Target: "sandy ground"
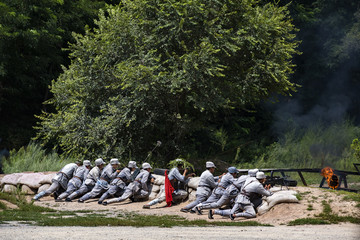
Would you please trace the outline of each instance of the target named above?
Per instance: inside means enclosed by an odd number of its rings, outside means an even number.
[[[343,201],[343,195],[337,195],[337,193],[314,187],[294,187],[290,190],[294,190],[302,195],[302,200],[298,203],[284,203],[276,205],[268,212],[254,219],[247,220],[242,218],[235,219],[235,221],[257,221],[264,224],[270,224],[276,226],[286,224],[293,220],[301,218],[314,217],[314,215],[321,213],[323,209],[322,205],[322,201],[325,200],[330,203],[333,212],[341,216],[349,216],[360,217],[360,209],[355,206],[357,202],[349,201]],[[126,211],[136,212],[140,214],[161,215],[178,215],[186,218],[190,220],[199,219],[208,220],[206,211],[201,215],[180,212],[180,209],[188,204],[188,201],[171,207],[167,207],[165,202],[154,206],[150,209],[143,209],[142,207],[146,202],[134,202],[127,201],[120,203],[116,203],[106,206],[100,205],[97,203],[97,199],[91,199],[84,203],[72,202],[55,202],[53,198],[49,197],[44,197],[40,202],[36,202],[37,205],[49,207],[57,209],[70,211],[75,210],[108,210],[109,214]],[[227,218],[216,215],[213,218],[218,221],[231,221]],[[29,195],[29,201],[31,198]]]
[[[144,239],[148,240],[159,239],[205,239],[209,240],[216,239],[228,240],[240,239],[279,240],[287,240],[291,239],[310,240],[318,239],[322,240],[326,239],[359,240],[359,225],[349,224],[338,224],[340,225],[302,226],[291,227],[287,226],[267,227],[177,227],[169,228],[147,227],[143,228],[125,227],[49,227],[27,226],[9,226],[5,227],[0,225],[0,229],[1,239],[11,240],[32,239],[40,240],[45,239],[50,239],[54,240],[61,239],[75,239],[80,240],[105,239],[140,240]]]
[[[360,239],[360,225],[344,223],[333,225],[286,226],[290,221],[301,218],[311,217],[322,212],[322,201],[325,200],[330,203],[333,212],[341,216],[352,216],[360,217],[360,210],[353,201],[344,201],[342,195],[322,189],[314,187],[295,187],[291,189],[296,191],[302,195],[302,200],[298,203],[283,203],[275,206],[268,212],[254,219],[247,220],[240,217],[234,221],[257,221],[261,223],[274,225],[275,227],[182,227],[167,228],[149,227],[144,228],[122,227],[44,227],[20,225],[15,223],[4,225],[0,225],[0,236],[6,236],[3,239],[104,239],[108,238],[115,239],[160,239],[162,238],[173,239],[236,239],[240,238],[245,239],[304,239],[308,240],[313,239],[325,239],[329,237],[333,239]],[[186,218],[190,220],[197,219],[212,221],[207,218],[207,211],[202,215],[183,213],[178,210],[189,203],[187,202],[167,208],[165,203],[153,206],[150,210],[141,208],[146,202],[133,202],[128,201],[105,206],[97,204],[97,199],[90,200],[84,203],[72,202],[55,202],[53,198],[49,197],[45,197],[34,204],[61,210],[73,211],[80,210],[100,210],[102,214],[106,212],[109,216],[118,214],[125,211],[153,215],[178,215]],[[228,217],[214,216],[215,220],[220,221],[231,221]],[[29,201],[32,196],[28,196]]]

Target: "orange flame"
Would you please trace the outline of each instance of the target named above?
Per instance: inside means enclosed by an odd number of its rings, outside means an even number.
[[[321,175],[326,178],[328,185],[330,188],[335,189],[339,187],[339,180],[337,176],[336,174],[335,176],[333,169],[329,167],[326,167],[321,170]]]

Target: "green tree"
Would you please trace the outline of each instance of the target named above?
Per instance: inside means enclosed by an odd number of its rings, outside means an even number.
[[[241,109],[251,106],[275,93],[288,94],[297,87],[289,81],[289,76],[293,71],[292,56],[297,53],[296,49],[298,42],[294,40],[295,30],[286,7],[280,7],[271,3],[261,4],[254,0],[217,1],[213,0],[192,0],[174,1],[135,0],[123,2],[121,6],[111,7],[105,12],[101,12],[97,27],[92,31],[88,29],[85,35],[76,35],[76,44],[70,45],[72,63],[57,80],[52,83],[51,90],[54,96],[48,103],[56,107],[56,112],[50,114],[44,113],[39,117],[41,121],[38,127],[38,139],[57,142],[65,153],[89,156],[114,156],[128,158],[143,158],[159,139],[164,145],[156,152],[157,158],[172,159],[178,155],[184,155],[190,138],[194,137],[193,133],[202,129],[223,112]]]
[[[50,110],[41,104],[51,96],[48,87],[52,79],[56,79],[62,71],[61,65],[69,65],[68,53],[61,49],[67,47],[68,42],[74,42],[72,32],[84,33],[85,25],[93,26],[93,20],[98,14],[98,9],[105,6],[105,1],[81,0],[66,1],[62,0],[0,0],[0,136],[2,140],[0,148],[5,146],[9,148],[18,148],[28,143],[31,137],[35,135],[33,128],[36,122],[35,114],[40,114],[42,110]],[[116,1],[107,1],[111,3]]]

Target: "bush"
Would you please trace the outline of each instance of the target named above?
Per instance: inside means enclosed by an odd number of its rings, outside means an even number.
[[[350,147],[352,142],[360,133],[360,129],[348,121],[346,121],[339,123],[335,123],[326,128],[324,125],[319,124],[300,132],[295,130],[287,133],[277,142],[269,146],[267,152],[259,157],[254,163],[249,164],[249,167],[255,166],[259,168],[270,167],[275,167],[279,168],[283,167],[288,168],[292,167],[301,168],[321,168],[327,166],[339,169],[348,170],[354,170],[352,163],[356,161],[353,151]]]
[[[18,150],[14,150],[10,151],[10,157],[3,162],[3,167],[4,173],[10,173],[30,171],[38,172],[49,171],[57,171],[67,164],[76,160],[71,158],[65,159],[61,157],[54,151],[47,153],[38,143],[30,142],[27,147],[23,147]]]

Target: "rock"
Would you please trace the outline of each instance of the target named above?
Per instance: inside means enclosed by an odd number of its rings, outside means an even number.
[[[44,174],[44,175],[40,182],[39,183],[40,185],[45,184],[51,184],[52,182],[52,180],[55,176],[57,172],[53,172],[49,174]]]
[[[30,187],[26,185],[22,185],[21,188],[21,192],[28,195],[32,195],[36,193],[36,190],[34,188],[30,188]]]
[[[3,187],[2,192],[9,193],[15,192],[17,191],[17,187],[14,185],[9,184],[5,184]]]
[[[8,174],[3,177],[1,181],[1,186],[6,185],[4,184],[8,185],[12,185],[16,186],[18,183],[18,179],[25,173],[14,173],[12,174]]]
[[[156,179],[155,178],[154,184],[157,185],[164,185],[165,183],[165,176],[158,175],[154,174],[152,174]]]
[[[38,193],[42,192],[40,191],[45,191],[49,188],[51,184],[44,184],[42,185],[38,188],[37,194]]]
[[[198,183],[199,185],[200,177],[195,177],[193,178],[189,178],[188,185],[190,188],[197,189]]]
[[[38,172],[40,173],[24,173],[18,180],[17,184],[20,185],[27,185],[28,187],[37,189],[41,186],[40,182],[46,175],[42,174],[44,173]]]

